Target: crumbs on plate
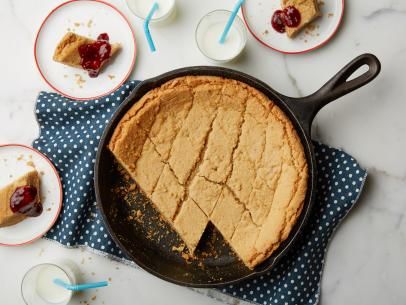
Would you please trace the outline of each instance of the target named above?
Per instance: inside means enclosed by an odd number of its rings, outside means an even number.
[[[28,166],[35,168],[35,164],[31,161],[27,161],[26,164]]]
[[[75,81],[77,85],[81,88],[83,88],[83,86],[86,82],[85,78],[84,80],[83,77],[83,76],[79,74],[75,74],[76,81],[75,79]]]

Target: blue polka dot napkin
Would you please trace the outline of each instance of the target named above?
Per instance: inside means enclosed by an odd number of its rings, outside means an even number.
[[[68,247],[86,247],[100,254],[129,263],[123,254],[108,234],[97,208],[93,186],[93,170],[98,143],[104,129],[115,110],[136,85],[138,81],[129,81],[115,92],[101,99],[83,102],[73,101],[54,93],[40,92],[36,105],[36,113],[41,131],[40,137],[32,145],[45,154],[55,165],[62,179],[64,195],[63,209],[58,220],[45,237]],[[316,203],[303,234],[292,250],[273,270],[261,276],[219,289],[198,290],[213,297],[231,302],[231,296],[258,304],[301,304],[312,305],[318,303],[320,292],[320,283],[326,249],[332,234],[340,222],[345,217],[357,200],[366,178],[366,173],[352,157],[342,151],[314,142],[318,169],[318,189]]]

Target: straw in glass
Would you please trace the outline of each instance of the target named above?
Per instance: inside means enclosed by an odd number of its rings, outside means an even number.
[[[225,41],[229,31],[233,23],[240,8],[244,1],[245,0],[238,0],[238,1],[234,7],[228,20],[224,30],[219,40],[220,45],[221,44],[224,44]]]
[[[149,45],[151,52],[155,52],[156,50],[153,40],[150,33],[149,26],[150,21],[153,15],[159,7],[158,3],[156,2],[154,2],[144,22],[144,32],[146,36],[147,41]]]
[[[57,278],[53,280],[53,283],[59,286],[68,290],[75,291],[79,291],[94,288],[96,288],[108,286],[108,282],[106,281],[92,283],[78,284],[74,285],[67,283],[60,279]]]

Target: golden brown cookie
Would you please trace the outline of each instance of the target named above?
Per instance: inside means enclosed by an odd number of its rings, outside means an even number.
[[[53,57],[53,61],[59,62],[66,65],[78,68],[82,68],[81,63],[81,58],[78,50],[81,45],[88,44],[95,42],[95,40],[76,34],[72,32],[67,32],[63,37],[55,49]],[[121,49],[120,44],[116,43],[111,44],[111,50],[110,57],[113,57]]]
[[[286,27],[286,32],[288,37],[292,38],[296,36],[299,32],[315,19],[320,16],[320,12],[318,2],[318,0],[282,0],[282,8],[287,8],[285,7],[291,6],[295,7],[300,13],[301,17],[300,24],[296,27]]]
[[[184,240],[191,253],[195,250],[208,222],[212,222],[240,258],[249,268],[253,268],[271,255],[288,236],[301,212],[307,189],[308,170],[302,144],[290,120],[273,102],[257,90],[241,82],[224,78],[207,76],[188,76],[172,80],[144,95],[123,117],[116,128],[108,147],[154,205]]]
[[[36,188],[37,192],[36,197],[36,201],[40,203],[40,192],[39,194],[40,186],[40,179],[37,170],[33,170],[28,172],[22,176],[16,179],[9,184],[0,189],[0,227],[2,227],[14,225],[24,220],[24,219],[28,217],[24,214],[12,211],[10,207],[10,200],[13,194],[18,187],[27,186],[32,186]]]

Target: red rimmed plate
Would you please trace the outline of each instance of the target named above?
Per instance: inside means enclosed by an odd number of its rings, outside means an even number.
[[[136,44],[133,31],[129,22],[121,12],[110,4],[102,1],[88,0],[73,0],[61,4],[50,12],[41,25],[36,37],[34,48],[35,61],[41,75],[48,84],[57,92],[69,98],[77,100],[86,100],[99,98],[113,92],[123,84],[131,74],[135,63],[136,53]],[[56,62],[52,59],[55,48],[59,41],[69,31],[95,39],[101,33],[108,32],[111,43],[121,43],[121,51],[105,66],[97,78],[90,78],[84,70],[66,66]]]
[[[322,16],[314,21],[311,26],[304,30],[293,39],[288,38],[286,34],[282,34],[275,31],[272,27],[270,21],[273,14],[277,9],[280,9],[280,0],[246,0],[243,5],[242,10],[244,20],[251,34],[260,42],[266,46],[276,51],[286,54],[296,54],[305,53],[319,48],[328,42],[334,35],[337,31],[341,23],[344,12],[344,0],[326,0],[320,1],[320,8]]]
[[[17,246],[30,243],[44,235],[53,225],[56,221],[60,213],[62,206],[62,187],[59,176],[55,168],[48,158],[34,148],[18,144],[8,144],[4,145],[0,145],[0,189],[15,179],[23,175],[34,167],[40,173],[41,185],[40,191],[43,208],[42,214],[37,217],[29,217],[17,224],[12,226],[0,228],[0,245],[5,246]]]

